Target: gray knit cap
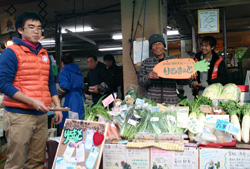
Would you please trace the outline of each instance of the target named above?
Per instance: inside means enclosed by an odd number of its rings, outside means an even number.
[[[159,34],[153,34],[149,37],[148,42],[149,40],[149,44],[150,50],[152,48],[152,44],[156,42],[162,42],[165,48],[166,48],[166,46],[165,39],[163,38],[164,37]]]

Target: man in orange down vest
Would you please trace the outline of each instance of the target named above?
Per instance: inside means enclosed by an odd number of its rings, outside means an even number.
[[[56,106],[60,106],[55,83],[52,71],[51,60],[46,51],[39,42],[38,42],[42,35],[42,21],[40,17],[37,13],[29,12],[22,12],[16,19],[15,27],[20,39],[13,37],[14,44],[6,48],[0,57],[0,90],[4,95],[3,102],[5,109],[3,116],[3,121],[6,139],[8,143],[7,150],[7,160],[5,164],[5,169],[43,169],[44,163],[44,157],[46,146],[46,142],[48,134],[47,112],[49,111],[48,107],[51,106],[51,100]],[[62,111],[55,111],[56,124],[60,123],[62,119]]]
[[[227,82],[227,69],[224,61],[222,57],[218,56],[214,50],[215,50],[216,44],[216,39],[212,36],[204,36],[201,42],[201,52],[197,53],[195,57],[195,62],[202,60],[205,60],[210,63],[210,67],[208,71],[209,72],[197,72],[198,75],[196,79],[191,83],[191,87],[193,87],[193,95],[197,95],[199,94],[201,95],[205,88],[209,85],[215,83],[220,83],[224,86]]]

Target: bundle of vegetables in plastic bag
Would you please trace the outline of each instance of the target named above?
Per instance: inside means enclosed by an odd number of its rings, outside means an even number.
[[[136,133],[145,131],[148,123],[150,112],[149,110],[145,109],[135,109],[134,105],[133,107],[132,105],[131,107],[126,114],[126,116],[123,125],[121,126],[120,135],[122,138],[127,139],[133,139],[135,134]]]
[[[126,91],[125,98],[122,104],[126,104],[124,103],[129,104],[133,104],[135,101],[137,97],[137,93],[138,87],[137,85],[130,84],[130,86]]]

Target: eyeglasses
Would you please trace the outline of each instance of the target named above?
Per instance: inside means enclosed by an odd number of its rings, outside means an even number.
[[[28,29],[29,31],[36,32],[34,31],[42,32],[45,30],[41,28],[43,27],[28,26],[29,27],[23,27],[23,29]]]

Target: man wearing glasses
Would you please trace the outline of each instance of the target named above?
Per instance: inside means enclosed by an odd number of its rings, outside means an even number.
[[[48,133],[47,120],[47,113],[51,104],[51,100],[56,106],[60,107],[58,96],[52,71],[51,60],[46,51],[39,42],[38,42],[42,35],[42,21],[40,17],[37,13],[29,12],[24,12],[17,17],[15,25],[17,33],[20,38],[13,38],[14,44],[5,49],[0,57],[0,90],[4,95],[3,103],[5,107],[5,111],[3,116],[4,120],[4,129],[6,133],[6,138],[8,143],[7,152],[7,160],[5,165],[5,169],[19,169],[23,168],[30,169],[42,169],[44,164],[44,157]],[[62,111],[55,111],[56,124],[60,123],[62,119]]]

